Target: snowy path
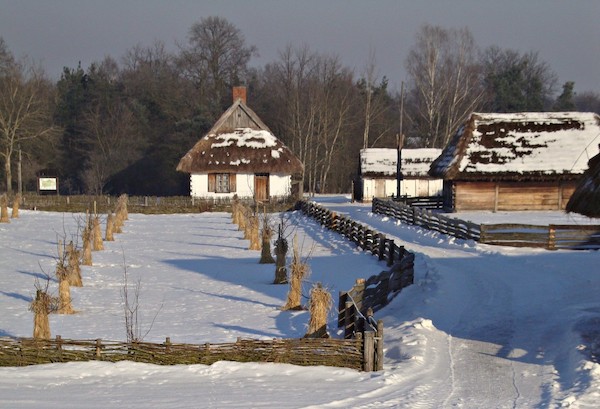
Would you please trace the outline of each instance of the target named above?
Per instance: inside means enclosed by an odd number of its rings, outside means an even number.
[[[562,277],[556,275],[561,267],[553,264],[553,259],[569,266],[565,258],[573,260],[596,256],[592,253],[568,252],[560,255],[542,250],[520,250],[479,245],[426,231],[413,226],[399,225],[394,221],[380,215],[371,215],[369,207],[345,204],[323,203],[336,212],[349,214],[351,218],[372,227],[417,253],[417,285],[399,296],[401,300],[389,310],[382,311],[385,322],[403,319],[409,321],[425,319],[429,326],[442,332],[445,336],[427,337],[429,344],[423,353],[427,362],[422,368],[425,384],[420,384],[426,393],[418,393],[414,401],[404,398],[401,402],[408,407],[417,407],[425,395],[435,388],[438,399],[431,407],[487,407],[502,408],[547,407],[561,395],[562,379],[573,374],[561,374],[557,364],[566,359],[570,353],[562,349],[561,339],[570,336],[574,320],[562,311],[556,311],[555,305],[564,305],[569,296],[569,283],[576,287],[575,280],[588,280],[589,268],[579,277],[577,269],[562,269]],[[557,286],[552,280],[565,279],[565,287]],[[420,297],[414,297],[416,291],[421,292]]]

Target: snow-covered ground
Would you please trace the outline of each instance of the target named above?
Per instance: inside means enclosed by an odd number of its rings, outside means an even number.
[[[219,362],[210,366],[158,366],[126,362],[114,363],[95,362],[52,364],[20,368],[0,368],[0,408],[194,408],[198,407],[341,408],[545,408],[549,407],[596,408],[600,399],[600,366],[589,358],[600,331],[600,253],[593,251],[552,251],[495,247],[452,238],[372,214],[368,205],[350,203],[345,197],[324,196],[315,200],[391,236],[416,254],[415,282],[375,316],[385,322],[385,370],[368,374],[340,368],[294,366],[281,364]],[[258,264],[260,252],[247,250],[248,244],[224,212],[188,215],[131,215],[123,233],[113,242],[105,242],[105,250],[93,254],[94,266],[83,268],[84,287],[72,289],[73,304],[78,313],[70,316],[51,315],[52,334],[75,339],[125,339],[121,294],[124,264],[131,281],[141,281],[140,306],[147,340],[197,343],[234,341],[237,337],[263,338],[304,336],[308,313],[281,311],[288,287],[272,284],[275,266]],[[33,315],[26,309],[34,292],[34,282],[53,272],[57,238],[74,236],[79,217],[69,214],[23,211],[19,219],[0,225],[0,309],[0,336],[13,337],[31,336]],[[386,266],[335,234],[296,213],[289,215],[290,233],[297,236],[305,255],[310,254],[311,275],[305,293],[313,282],[322,281],[336,298],[338,291],[348,289],[356,279],[378,273]],[[332,310],[329,328],[331,335],[339,336]],[[56,291],[55,279],[49,285]]]

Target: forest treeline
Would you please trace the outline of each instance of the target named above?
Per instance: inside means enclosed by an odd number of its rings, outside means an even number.
[[[347,192],[357,171],[359,150],[365,147],[396,147],[399,133],[404,133],[407,147],[443,147],[460,122],[471,112],[566,111],[600,111],[600,94],[591,91],[575,93],[573,81],[560,83],[549,65],[534,51],[524,53],[494,46],[481,50],[469,30],[423,25],[416,35],[405,62],[407,81],[400,90],[390,88],[387,78],[379,74],[375,53],[371,52],[362,69],[354,70],[344,65],[338,55],[320,53],[305,45],[289,45],[280,51],[277,59],[261,67],[251,65],[258,48],[246,43],[244,33],[222,17],[206,17],[193,24],[184,43],[178,45],[176,52],[169,52],[161,41],[150,46],[134,45],[121,57],[108,56],[86,67],[65,67],[58,82],[51,82],[41,66],[25,58],[17,60],[0,36],[0,151],[1,173],[0,190],[11,192],[17,190],[16,170],[20,164],[24,190],[35,190],[36,176],[41,173],[59,177],[61,193],[156,195],[189,195],[189,176],[174,171],[178,161],[232,103],[232,86],[245,85],[248,90],[248,104],[270,128],[304,162],[304,191]]]

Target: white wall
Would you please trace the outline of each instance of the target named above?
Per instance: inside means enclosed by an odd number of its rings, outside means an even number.
[[[241,198],[249,198],[254,197],[254,174],[236,174],[236,192],[222,193],[208,192],[208,173],[202,173],[200,174],[191,174],[190,183],[190,194],[195,197],[210,198],[231,198],[236,195]],[[288,196],[291,192],[291,176],[287,175],[269,174],[269,188],[270,196]]]
[[[401,195],[409,197],[436,196],[441,196],[443,184],[443,180],[439,179],[406,179],[401,181]],[[363,181],[363,201],[371,201],[376,194],[377,179],[365,178]],[[384,188],[383,197],[389,197],[396,194],[397,186],[397,181],[394,179],[379,179],[380,183],[384,182]]]
[[[271,174],[269,176],[269,188],[270,196],[274,197],[289,196],[291,193],[291,175]]]

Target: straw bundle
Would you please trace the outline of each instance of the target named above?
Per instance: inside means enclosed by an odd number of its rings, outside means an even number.
[[[302,281],[308,276],[309,270],[309,265],[300,260],[296,237],[294,238],[293,259],[290,267],[291,271],[290,276],[290,286],[287,297],[287,301],[283,309],[286,310],[298,310],[302,309],[301,301],[302,289]]]
[[[239,207],[240,203],[238,198],[237,195],[235,195],[232,202],[232,220],[233,224],[239,224]]]
[[[79,259],[80,257],[80,253],[75,247],[72,241],[66,246],[66,256],[68,263],[68,281],[71,286],[82,287],[82,281],[80,263]]]
[[[14,198],[13,200],[12,213],[11,218],[18,218],[19,216],[19,207],[21,199],[21,194],[19,193],[17,193]]]
[[[270,241],[272,237],[273,233],[273,229],[269,225],[268,221],[265,216],[263,219],[263,227],[261,231],[262,245],[261,258],[259,262],[261,264],[271,264],[276,263],[271,253],[271,248]]]
[[[239,214],[238,219],[239,220],[238,229],[240,231],[244,231],[244,239],[247,239],[246,235],[247,225],[247,212],[248,214],[246,207],[242,205],[240,205],[238,210]]]
[[[100,223],[99,216],[95,215],[97,216],[93,217],[92,223],[93,237],[93,243],[92,250],[95,251],[103,250],[104,249],[103,244],[102,233]]]
[[[250,245],[249,250],[261,250],[260,232],[260,228],[259,227],[260,223],[258,215],[251,215],[249,221],[249,233]]]
[[[34,323],[33,338],[38,339],[50,339],[51,335],[48,314],[56,310],[56,301],[44,291],[38,288],[36,294],[36,298],[31,303],[29,307],[30,311],[34,312]]]
[[[114,218],[112,212],[109,212],[107,218],[106,227],[105,240],[108,241],[114,241],[113,231],[114,229]]]
[[[70,294],[70,287],[68,278],[69,276],[69,272],[63,261],[59,260],[56,270],[56,275],[59,281],[59,297],[58,314],[72,314],[75,312],[72,306]]]
[[[92,264],[92,234],[91,219],[88,218],[86,225],[82,232],[83,253],[82,258],[82,265],[91,266]]]
[[[323,287],[321,283],[317,283],[312,287],[310,294],[309,306],[310,318],[307,332],[305,337],[318,338],[328,338],[329,336],[327,332],[327,317],[332,305],[332,295]]]
[[[6,194],[4,194],[0,196],[0,223],[9,223],[8,210],[8,200]]]
[[[113,233],[117,233],[118,234],[123,232],[122,228],[124,224],[121,214],[117,212],[114,217],[113,220]]]

